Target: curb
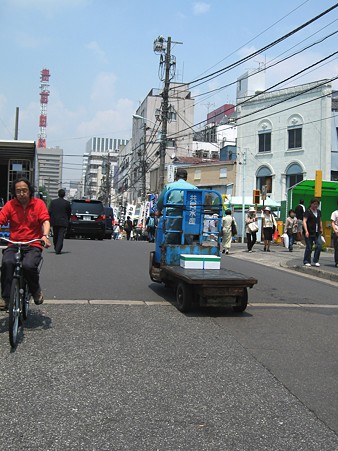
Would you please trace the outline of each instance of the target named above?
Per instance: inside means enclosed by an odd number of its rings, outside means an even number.
[[[283,265],[281,263],[281,266],[290,269],[294,270],[294,271],[310,275],[317,278],[324,279],[334,282],[338,282],[338,271],[336,274],[334,273],[327,272],[320,269],[316,269],[311,267],[305,267],[297,265],[287,265],[289,264]]]

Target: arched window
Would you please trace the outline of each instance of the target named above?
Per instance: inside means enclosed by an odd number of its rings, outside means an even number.
[[[288,168],[286,172],[286,188],[288,189],[303,180],[303,171],[300,165],[296,163],[292,163]]]
[[[258,170],[258,171],[256,175],[256,188],[262,191],[263,190],[263,186],[266,186],[266,193],[271,193],[272,191],[272,175],[271,171],[268,167],[264,166]]]

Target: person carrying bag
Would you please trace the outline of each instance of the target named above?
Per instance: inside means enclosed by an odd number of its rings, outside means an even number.
[[[248,252],[252,253],[252,249],[257,240],[257,232],[259,229],[257,222],[258,220],[256,213],[256,211],[254,207],[250,207],[247,214],[245,219],[246,229],[247,246]]]

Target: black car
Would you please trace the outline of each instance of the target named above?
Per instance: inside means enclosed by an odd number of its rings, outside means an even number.
[[[105,237],[106,227],[106,219],[103,205],[101,201],[93,200],[74,200],[71,203],[71,216],[70,218],[66,236],[68,238],[75,236],[94,238],[101,240]]]
[[[114,215],[113,210],[111,207],[104,207],[105,215],[106,219],[105,226],[106,226],[105,231],[105,238],[110,239],[112,238],[113,228]]]

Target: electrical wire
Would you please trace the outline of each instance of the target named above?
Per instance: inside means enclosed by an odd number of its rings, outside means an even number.
[[[206,82],[211,80],[217,77],[247,61],[269,49],[295,34],[308,26],[318,20],[338,7],[338,2],[336,4],[301,25],[281,37],[270,43],[258,50],[243,58],[210,74],[191,81],[187,84],[190,86],[201,81]]]

